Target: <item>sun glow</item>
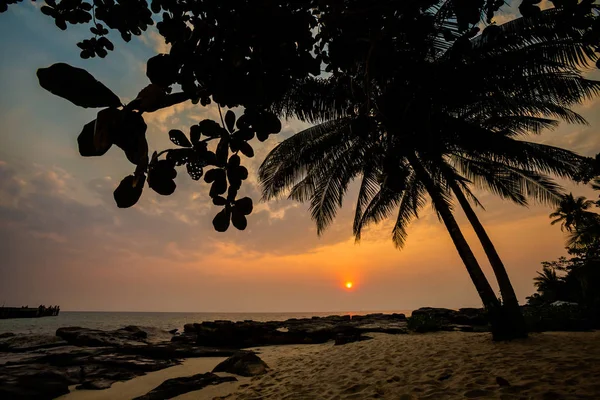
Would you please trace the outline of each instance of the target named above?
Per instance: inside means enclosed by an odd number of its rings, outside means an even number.
[[[346,281],[345,286],[347,289],[351,289],[353,287],[353,283],[351,282],[347,282]]]

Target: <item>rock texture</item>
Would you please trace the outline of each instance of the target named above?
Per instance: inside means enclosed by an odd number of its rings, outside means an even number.
[[[404,314],[371,314],[363,316],[341,316],[317,317],[301,319],[289,319],[285,321],[271,321],[267,322],[245,321],[234,322],[228,321],[213,321],[194,324],[186,324],[184,328],[184,334],[173,338],[175,342],[190,342],[194,340],[197,345],[215,347],[243,348],[270,345],[299,344],[311,344],[322,343],[336,339],[339,335],[350,336],[368,332],[377,332],[393,334],[402,334],[407,333],[406,324],[406,318]]]
[[[261,375],[267,372],[268,367],[266,363],[262,360],[253,352],[239,352],[220,363],[214,368],[212,372],[224,372],[247,377]]]
[[[48,335],[15,335],[13,334],[0,339],[0,351],[5,352],[28,352],[43,349],[63,346],[68,343],[59,337]]]
[[[98,390],[110,387],[114,382],[128,380],[146,373],[176,365],[184,358],[199,357],[231,357],[214,369],[244,376],[260,375],[269,367],[252,352],[239,352],[241,348],[270,345],[322,343],[332,341],[339,345],[367,339],[364,334],[370,332],[379,332],[391,334],[408,334],[406,317],[402,314],[371,314],[355,316],[329,316],[266,322],[244,321],[239,322],[219,321],[186,324],[181,334],[175,330],[168,332],[153,328],[131,326],[111,331],[105,331],[76,327],[59,328],[55,336],[1,334],[0,339],[0,399],[51,399],[68,392],[69,385],[77,385],[77,389]],[[423,308],[413,312],[414,317],[429,316],[438,320],[445,330],[481,331],[488,329],[485,315],[481,309],[462,309],[458,311],[438,308]],[[224,381],[213,373],[180,381],[166,382],[142,399],[169,398],[170,393],[182,393]]]
[[[0,399],[25,399],[38,400],[53,399],[69,392],[68,386],[77,382],[77,380],[73,379],[66,373],[50,368],[44,364],[28,364],[24,365],[9,366],[0,369]]]
[[[76,389],[97,390],[105,389],[118,381],[125,381],[144,374],[179,364],[181,359],[196,357],[229,357],[238,351],[233,349],[225,350],[171,342],[170,335],[165,336],[157,330],[128,327],[113,331],[102,331],[75,327],[58,329],[57,336],[31,335],[5,335],[0,340],[0,399],[52,399],[68,392],[69,385],[77,385]],[[162,338],[162,342],[157,342],[157,338]]]
[[[417,318],[422,317],[426,317],[434,319],[440,324],[443,330],[455,330],[467,332],[484,332],[489,330],[488,325],[488,319],[483,308],[463,308],[456,310],[441,308],[424,307],[413,311],[411,316]]]
[[[212,373],[204,373],[186,377],[174,378],[165,381],[160,385],[145,395],[137,397],[133,400],[160,400],[169,399],[193,391],[198,390],[210,385],[214,385],[226,382],[236,381],[236,377],[222,377]]]
[[[105,346],[119,347],[135,345],[141,345],[146,344],[148,333],[138,327],[133,326],[129,326],[124,328],[112,331],[108,331],[96,330],[78,327],[71,327],[59,328],[56,333],[57,337],[61,338],[70,344],[80,346],[98,347]]]

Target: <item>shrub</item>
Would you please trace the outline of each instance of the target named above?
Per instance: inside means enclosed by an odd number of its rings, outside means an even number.
[[[524,309],[524,315],[529,331],[535,332],[550,331],[584,331],[592,328],[592,321],[586,316],[581,308],[577,306],[569,305],[553,306],[547,305],[536,307],[528,307]]]

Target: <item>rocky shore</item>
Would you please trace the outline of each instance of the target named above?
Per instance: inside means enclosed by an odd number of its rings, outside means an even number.
[[[334,316],[264,322],[248,321],[237,322],[225,321],[212,321],[185,325],[183,333],[131,326],[111,331],[94,330],[78,327],[67,327],[58,329],[55,336],[0,334],[0,399],[52,399],[69,392],[74,385],[76,389],[100,390],[110,387],[114,382],[125,381],[144,374],[180,364],[184,359],[200,357],[231,357],[212,372],[228,372],[242,376],[261,374],[269,368],[252,353],[240,349],[261,346],[299,344],[317,344],[332,341],[336,346],[368,339],[368,333],[406,334],[428,324],[429,320],[436,320],[436,330],[481,332],[487,330],[487,322],[481,309],[462,309],[457,311],[445,309],[423,308],[413,312],[412,322],[403,314],[379,314]],[[143,398],[167,398],[164,393],[182,393],[233,379],[209,373],[174,382],[165,382]]]

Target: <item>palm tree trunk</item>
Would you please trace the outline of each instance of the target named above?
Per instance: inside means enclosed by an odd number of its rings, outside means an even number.
[[[527,337],[527,332],[524,319],[519,304],[519,302],[504,265],[487,233],[461,189],[455,181],[448,179],[449,183],[460,205],[464,211],[477,236],[480,241],[496,277],[500,290],[504,307],[506,306],[507,316],[512,327],[510,330],[513,337]]]
[[[416,156],[409,157],[409,160],[419,178],[427,190],[450,235],[455,246],[471,278],[486,309],[491,310],[496,310],[499,306],[499,302],[495,294],[477,261],[458,225],[449,207],[442,197],[438,188],[433,180]]]

